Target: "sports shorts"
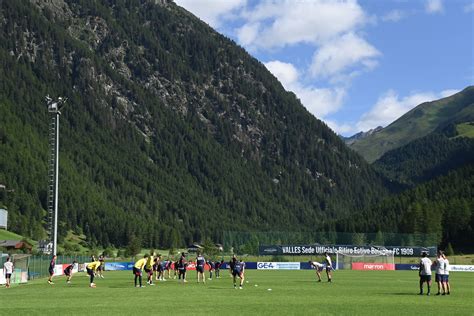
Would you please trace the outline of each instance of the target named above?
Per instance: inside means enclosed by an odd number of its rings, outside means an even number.
[[[431,275],[420,275],[420,279],[422,282],[426,282],[431,281]]]

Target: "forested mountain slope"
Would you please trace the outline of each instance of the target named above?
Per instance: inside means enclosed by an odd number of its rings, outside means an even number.
[[[363,159],[351,150],[323,123],[306,111],[294,94],[287,92],[263,65],[230,40],[222,36],[170,1],[61,1],[63,0],[0,1],[0,182],[15,191],[0,192],[2,201],[9,209],[11,230],[36,239],[45,238],[44,223],[46,212],[48,115],[44,101],[45,95],[69,97],[61,118],[60,136],[60,239],[70,230],[85,234],[90,244],[122,246],[137,236],[149,247],[174,247],[208,238],[219,241],[224,230],[349,230],[352,217],[358,217],[365,208],[385,194],[383,181]]]
[[[349,146],[363,156],[367,161],[371,163],[378,159],[387,151],[398,148],[411,142],[419,138],[426,136],[438,129],[442,129],[451,124],[457,125],[461,123],[474,121],[474,86],[471,86],[464,89],[464,90],[449,97],[434,101],[421,104],[411,110],[383,129],[373,133],[364,138],[353,141]]]
[[[474,139],[465,137],[457,137],[455,132],[454,136],[451,131],[456,131],[454,126],[447,131],[438,131],[416,140],[402,147],[389,151],[376,161],[373,165],[390,179],[404,185],[413,186],[433,179],[448,172],[469,164],[474,164]]]

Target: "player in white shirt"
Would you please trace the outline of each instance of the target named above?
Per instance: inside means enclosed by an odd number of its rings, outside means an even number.
[[[6,262],[4,264],[4,268],[6,283],[6,288],[10,288],[10,284],[11,276],[13,273],[13,264],[10,257],[8,257]]]
[[[420,279],[419,283],[420,291],[419,295],[423,295],[423,285],[425,281],[427,284],[428,290],[427,295],[429,296],[430,295],[431,283],[431,271],[432,261],[427,257],[427,253],[423,251],[421,260],[419,264],[419,273]]]
[[[332,262],[330,257],[328,253],[326,251],[325,253],[325,257],[326,269],[326,273],[328,278],[328,282],[332,282]]]
[[[444,266],[444,270],[443,281],[444,289],[446,292],[442,294],[444,295],[450,295],[450,291],[449,276],[450,266],[449,261],[444,253],[443,252]]]
[[[310,266],[316,270],[316,273],[318,277],[318,282],[321,282],[321,273],[320,273],[323,269],[324,268],[324,264],[314,261],[309,261]]]
[[[443,256],[443,251],[439,250],[438,249],[437,258],[433,264],[436,270],[436,273],[435,280],[437,284],[438,291],[436,295],[441,295],[441,288],[443,291],[443,293],[445,293],[444,274],[445,274],[444,270],[445,264]]]

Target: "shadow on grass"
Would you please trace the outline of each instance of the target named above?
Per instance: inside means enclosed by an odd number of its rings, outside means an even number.
[[[206,289],[211,290],[228,291],[235,291],[237,290],[232,287],[233,286],[229,287],[221,288],[223,287],[218,287],[208,286],[210,287],[206,287]],[[244,288],[245,290],[245,287]]]
[[[384,295],[388,295],[405,296],[423,296],[423,295],[419,295],[418,293],[402,292],[398,292],[400,293],[384,293]],[[425,297],[426,295],[426,294],[424,295]]]

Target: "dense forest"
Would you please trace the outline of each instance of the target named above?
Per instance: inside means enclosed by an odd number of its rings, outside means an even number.
[[[124,1],[32,1],[0,1],[0,182],[8,189],[0,191],[0,202],[9,210],[9,226],[12,231],[37,240],[46,238],[48,127],[49,117],[44,100],[45,95],[69,97],[61,116],[60,145],[59,237],[61,241],[69,231],[85,235],[90,246],[123,246],[138,239],[146,247],[178,247],[205,240],[222,241],[225,233],[231,231],[260,232],[270,231],[419,232],[435,229],[440,241],[450,239],[465,244],[465,234],[472,232],[472,168],[438,172],[419,170],[415,162],[405,163],[413,169],[401,177],[389,162],[375,168],[349,148],[322,122],[306,111],[294,94],[285,90],[263,65],[230,40],[219,34],[171,1],[130,0]],[[469,219],[460,231],[447,227],[453,205],[462,205],[462,215]],[[428,227],[408,221],[411,215],[422,216],[429,209],[435,215]],[[451,150],[464,146],[464,140],[458,140]],[[398,193],[409,185],[409,190]]]

